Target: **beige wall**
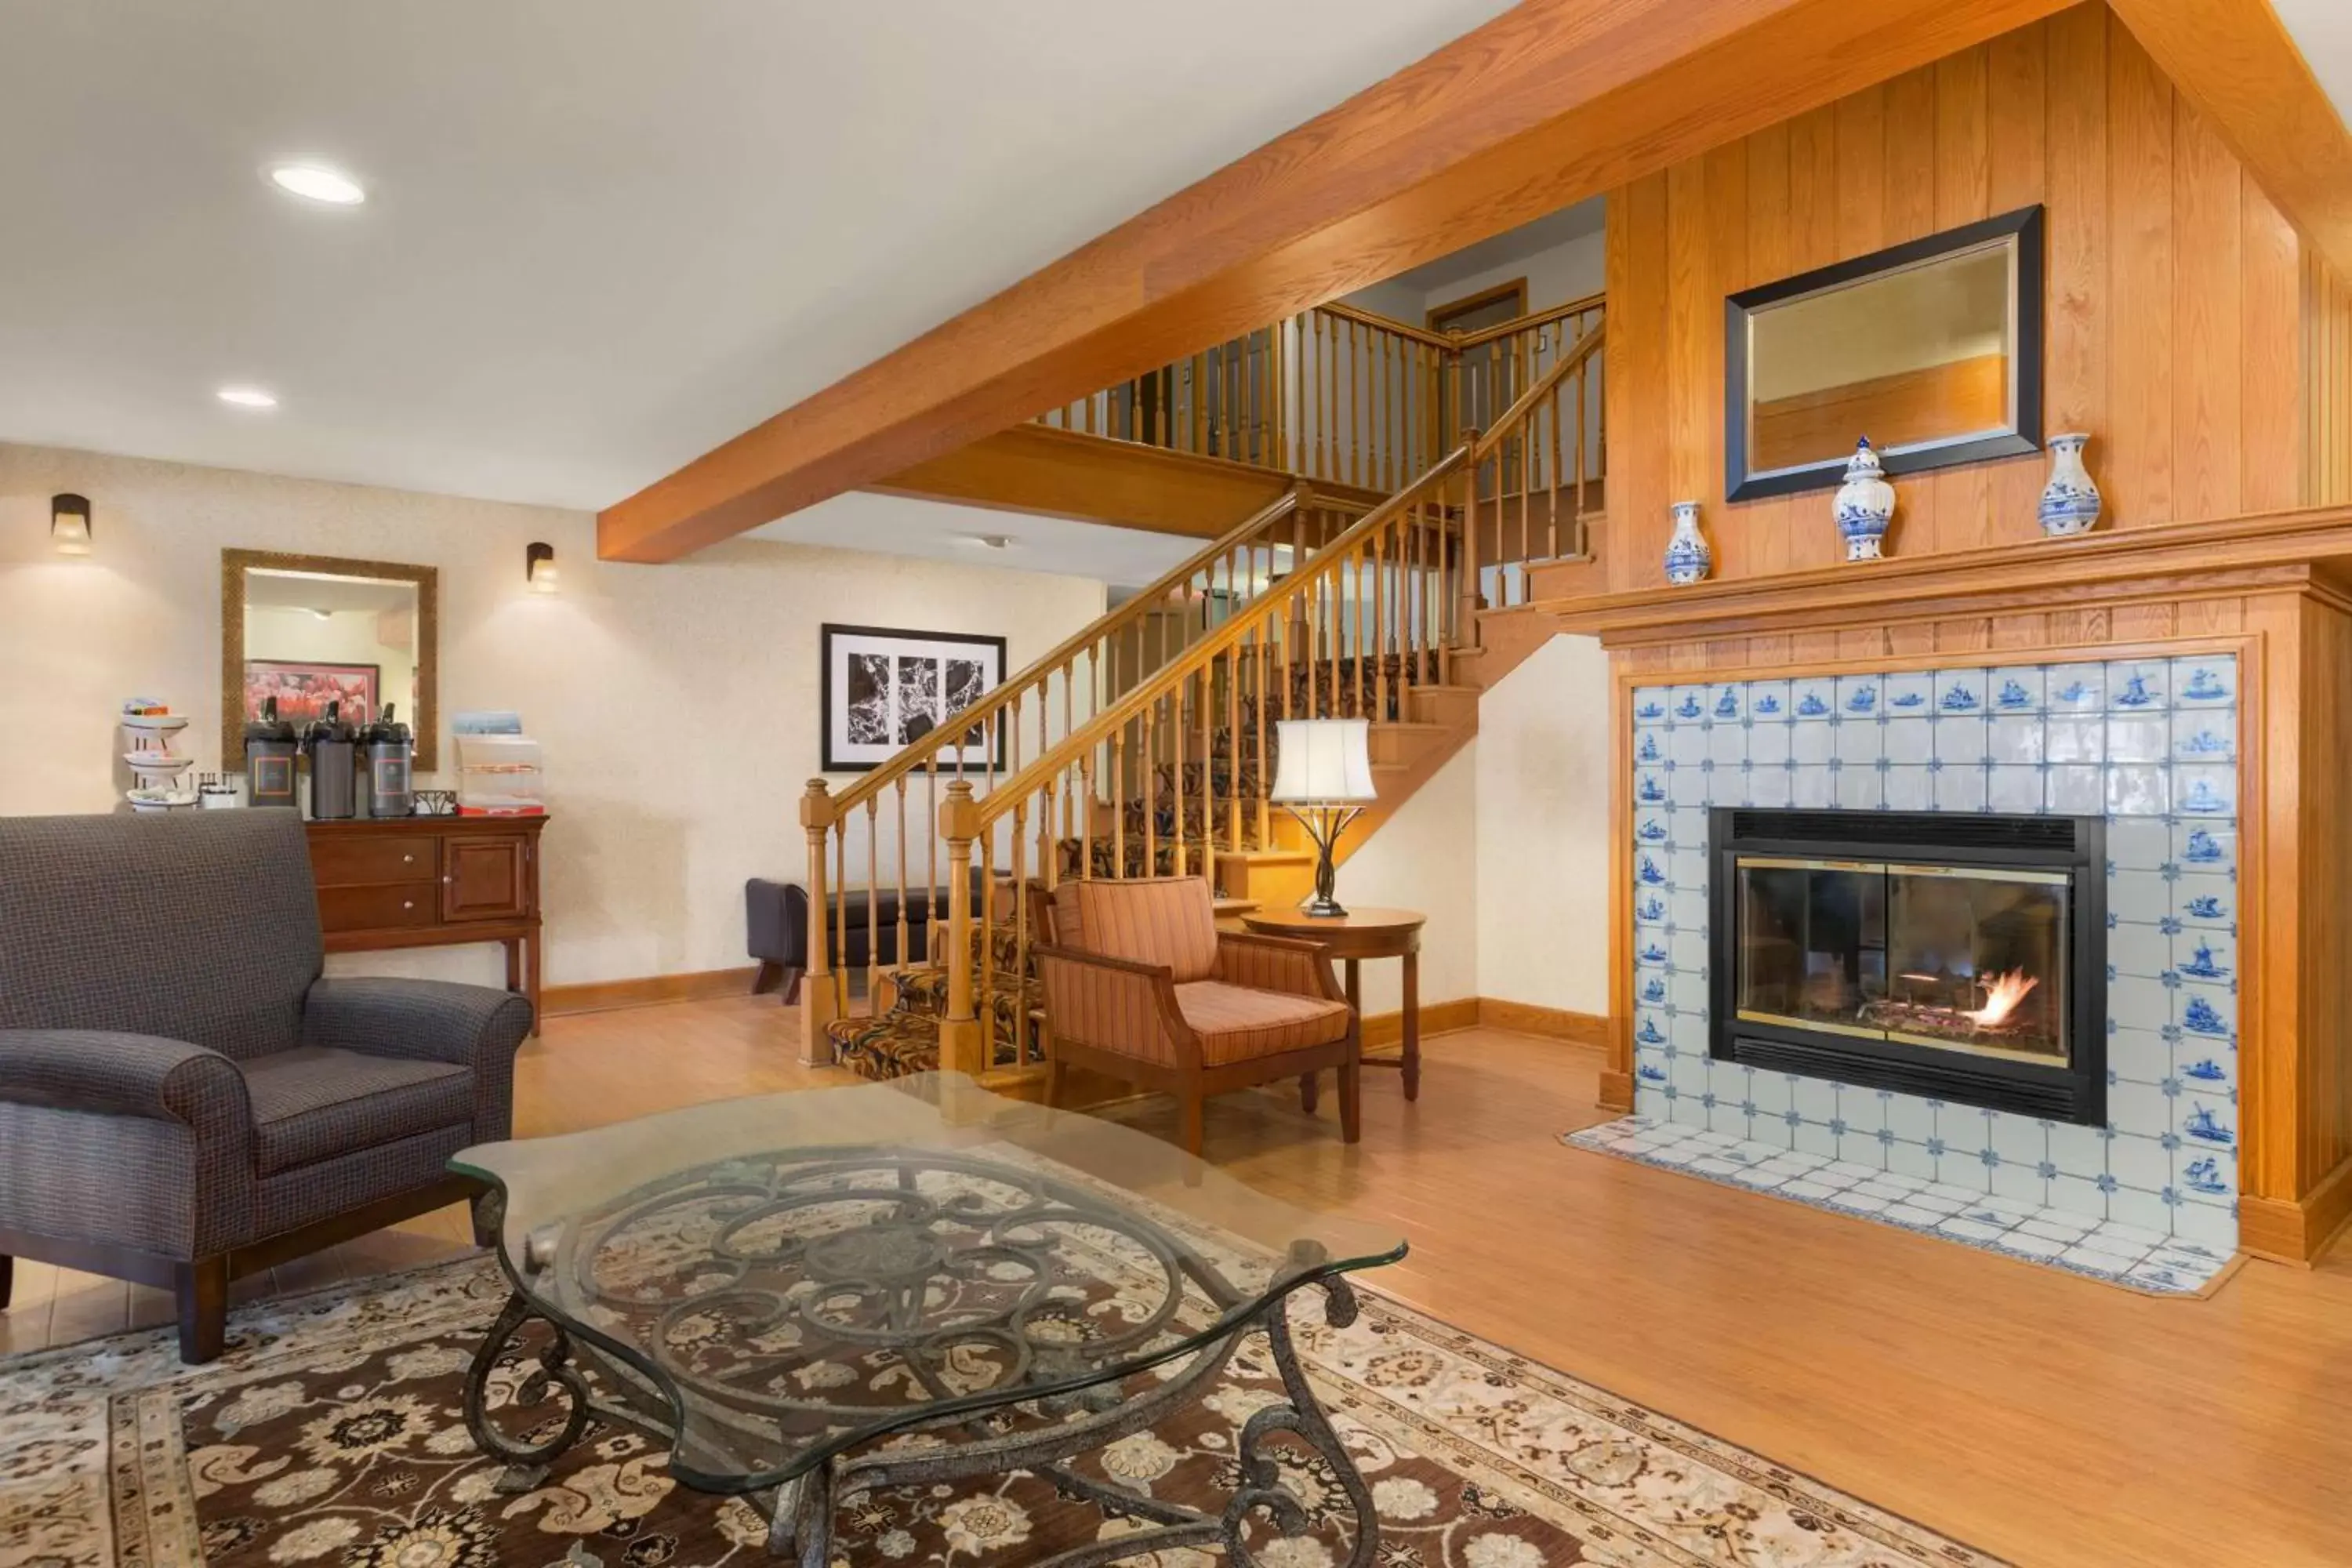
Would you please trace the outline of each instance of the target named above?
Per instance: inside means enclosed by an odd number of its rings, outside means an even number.
[[[818,625],[827,619],[1006,635],[1016,668],[1102,612],[1098,582],[745,539],[667,567],[596,563],[590,515],[0,444],[0,814],[107,811],[117,798],[115,710],[127,695],[151,695],[192,716],[183,749],[216,766],[220,617],[219,552],[225,545],[429,563],[440,570],[440,709],[515,708],[544,747],[553,818],[545,835],[549,983],[563,984],[743,964],[741,882],[750,874],[798,878],[804,853],[795,799],[818,765]],[[501,973],[493,949],[338,959],[338,967],[496,981]],[[58,557],[47,544],[48,496],[74,490],[92,500],[96,552],[85,561]],[[524,544],[543,539],[558,549],[563,593],[548,597],[525,591]]]
[[[1420,961],[1420,994],[1423,1005],[1476,996],[1478,919],[1475,838],[1479,741],[1473,741],[1446,763],[1339,868],[1338,891],[1340,901],[1351,907],[1400,907],[1420,910],[1427,916]],[[1367,1014],[1395,1012],[1401,1005],[1399,963],[1381,960],[1363,965],[1363,1003]]]
[[[1563,636],[1550,639],[1483,697],[1475,785],[1476,989],[1479,995],[1599,1016],[1608,1010],[1610,672],[1606,657],[1594,638]]]

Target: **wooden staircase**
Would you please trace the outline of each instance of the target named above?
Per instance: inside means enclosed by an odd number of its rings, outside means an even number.
[[[1046,1045],[1028,958],[1041,933],[1042,898],[1070,877],[1206,876],[1229,914],[1307,895],[1316,859],[1304,830],[1265,798],[1281,719],[1368,717],[1377,800],[1340,843],[1342,858],[1360,846],[1476,732],[1480,696],[1535,649],[1546,634],[1536,616],[1514,611],[1538,574],[1583,559],[1580,505],[1572,498],[1563,531],[1557,488],[1505,483],[1535,471],[1541,431],[1559,429],[1561,385],[1598,352],[1603,330],[1597,323],[1484,434],[1474,430],[1409,484],[1368,511],[1301,481],[1286,495],[837,797],[815,780],[803,797],[812,925],[803,1010],[803,1058],[882,1077],[941,1066],[1011,1089],[1042,1079]],[[895,932],[878,931],[860,989],[827,963],[847,942],[817,928],[863,900],[895,891],[902,914]],[[930,947],[915,951],[908,890],[931,901]]]

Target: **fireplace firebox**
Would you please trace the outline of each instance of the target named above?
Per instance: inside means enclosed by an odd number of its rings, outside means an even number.
[[[1720,1060],[2095,1126],[2105,1122],[2105,823],[2098,817],[1718,808],[1710,812],[1710,1050]]]

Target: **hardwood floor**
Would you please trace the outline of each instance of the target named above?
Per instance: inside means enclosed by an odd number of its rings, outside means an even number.
[[[1412,1256],[1369,1282],[1453,1323],[2023,1564],[2336,1566],[2352,1563],[2352,1263],[2342,1247],[2310,1272],[2253,1263],[2207,1302],[2158,1300],[1880,1226],[1559,1146],[1557,1133],[1594,1121],[1595,1050],[1482,1028],[1429,1039],[1423,1097],[1410,1108],[1386,1075],[1367,1087],[1363,1143],[1341,1146],[1328,1103],[1318,1121],[1272,1090],[1211,1102],[1207,1157],[1272,1194],[1387,1220],[1412,1237]],[[845,1081],[846,1074],[793,1065],[793,1016],[768,998],[744,998],[554,1019],[519,1065],[520,1131],[558,1131],[721,1096]],[[17,1303],[0,1318],[0,1351],[55,1343],[169,1317],[162,1294],[20,1262]],[[240,1293],[305,1289],[465,1252],[464,1211],[453,1208],[244,1282]],[[1173,1105],[1147,1100],[1120,1118],[1172,1137]]]

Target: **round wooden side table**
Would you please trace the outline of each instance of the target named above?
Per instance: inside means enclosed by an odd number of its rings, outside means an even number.
[[[1311,941],[1322,945],[1332,959],[1343,962],[1347,999],[1361,1019],[1360,964],[1362,960],[1394,957],[1402,960],[1402,1056],[1396,1058],[1366,1057],[1364,1065],[1400,1068],[1406,1100],[1417,1100],[1421,1068],[1418,1008],[1418,954],[1425,915],[1411,910],[1358,907],[1340,917],[1313,917],[1297,909],[1261,910],[1241,916],[1246,929],[1259,934]],[[1303,1106],[1311,1113],[1318,1097],[1315,1077],[1309,1073],[1301,1081]]]

